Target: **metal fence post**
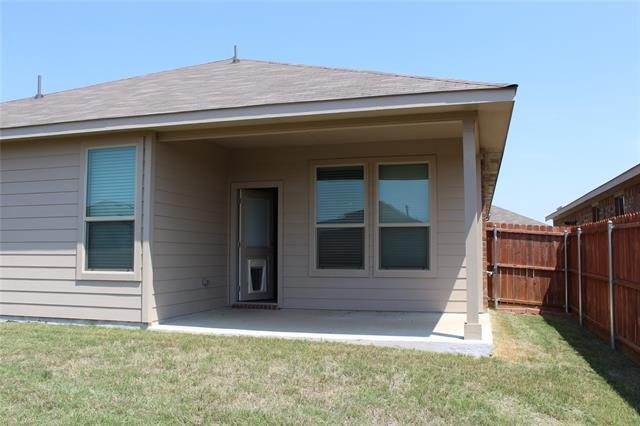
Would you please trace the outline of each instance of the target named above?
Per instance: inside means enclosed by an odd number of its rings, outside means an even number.
[[[564,282],[565,304],[565,312],[568,313],[569,311],[568,288],[568,260],[567,262],[568,257],[567,250],[568,232],[566,229],[564,232]]]
[[[609,220],[607,228],[608,250],[609,293],[609,302],[610,324],[610,341],[612,349],[615,349],[615,333],[614,310],[614,278],[612,258],[612,231],[614,226],[611,220]]]
[[[493,238],[494,242],[493,253],[493,277],[492,275],[493,285],[494,301],[495,309],[498,309],[499,301],[500,287],[499,289],[500,282],[497,276],[498,274],[498,270],[497,251],[498,243],[497,238],[498,232],[496,227],[494,224],[493,231]]]
[[[582,229],[579,227],[577,230],[577,250],[578,272],[578,298],[579,316],[579,320],[581,326],[583,324],[582,301],[582,281],[581,258],[581,239]]]

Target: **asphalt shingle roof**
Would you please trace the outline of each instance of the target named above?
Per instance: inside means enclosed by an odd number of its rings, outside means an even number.
[[[39,99],[30,98],[0,103],[0,128],[7,128],[76,121],[204,110],[210,110],[250,106],[423,93],[502,88],[511,85],[401,75],[386,73],[290,64],[244,59],[237,63],[226,60],[197,65],[48,94]]]
[[[503,223],[517,224],[530,225],[547,225],[544,223],[536,220],[497,206],[491,205],[490,211],[488,220],[492,222]]]

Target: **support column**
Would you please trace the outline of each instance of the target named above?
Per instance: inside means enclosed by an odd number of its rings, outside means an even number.
[[[465,247],[466,261],[467,293],[467,319],[464,329],[464,338],[478,340],[482,338],[482,328],[479,322],[480,303],[482,292],[482,278],[479,273],[481,269],[481,250],[478,230],[480,214],[479,207],[478,176],[478,164],[477,158],[478,149],[476,119],[464,119],[463,124],[463,154],[464,188]]]
[[[153,229],[154,225],[153,216],[153,209],[155,185],[155,134],[150,133],[143,136],[143,178],[142,223],[142,273],[141,296],[141,322],[149,324],[158,319],[152,309],[153,303],[153,263],[152,259],[153,245]]]
[[[484,227],[482,216],[482,187],[481,158],[478,147],[478,143],[476,142],[476,161],[477,207],[477,214],[476,218],[477,224],[476,228],[477,242],[476,247],[478,259],[476,263],[477,272],[480,285],[478,294],[479,312],[484,312],[484,267],[483,244],[483,237]],[[477,142],[477,131],[476,133],[476,140]]]

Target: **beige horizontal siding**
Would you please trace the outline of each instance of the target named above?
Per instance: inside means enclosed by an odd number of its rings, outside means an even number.
[[[0,255],[39,254],[47,255],[52,254],[58,255],[67,254],[71,254],[75,256],[76,252],[76,241],[62,242],[58,241],[50,242],[34,242],[26,241],[10,242],[0,241]]]
[[[153,275],[152,320],[159,320],[223,306],[227,301],[227,258],[228,184],[226,151],[218,147],[189,144],[157,143],[155,172]],[[209,285],[203,288],[202,279],[209,279]]]
[[[22,217],[14,218],[0,218],[2,222],[2,229],[7,231],[12,230],[49,230],[76,229],[78,218],[74,216],[69,216],[65,217],[40,217],[26,218]]]
[[[11,255],[7,254],[2,256],[0,259],[0,266],[5,267],[31,267],[36,264],[40,267],[76,268],[76,258],[74,254],[60,255],[56,254],[42,255],[22,254],[18,255]]]
[[[284,220],[283,275],[283,307],[296,308],[402,310],[465,312],[466,282],[462,169],[460,140],[448,140],[320,146],[285,148],[223,150],[214,148],[205,143],[183,144],[159,143],[157,152],[156,187],[154,210],[154,313],[160,318],[189,313],[227,303],[228,248],[227,244],[228,232],[236,232],[226,229],[229,211],[227,193],[230,182],[265,181],[283,181]],[[404,156],[408,154],[436,156],[437,166],[437,209],[434,223],[437,234],[437,245],[434,249],[437,267],[436,276],[432,278],[384,278],[371,276],[367,278],[313,277],[309,275],[309,161],[335,158]],[[209,288],[202,288],[202,277],[210,280]],[[227,163],[231,166],[229,176],[225,170]]]
[[[141,298],[137,295],[118,294],[76,293],[61,293],[49,291],[45,292],[27,291],[29,292],[11,291],[3,291],[3,303],[16,304],[26,304],[49,305],[75,307],[93,307],[110,308],[114,306],[127,309],[140,309]]]
[[[282,181],[284,210],[283,287],[283,308],[347,309],[400,310],[466,312],[466,286],[463,177],[461,144],[460,140],[427,140],[386,143],[346,144],[337,145],[232,150],[231,181]],[[372,273],[369,278],[323,277],[309,277],[309,177],[311,161],[350,158],[407,156],[407,154],[419,156],[429,155],[437,157],[437,209],[435,221],[437,236],[437,246],[433,248],[437,261],[436,277],[431,278],[388,278],[374,277]],[[373,254],[371,249],[369,261],[373,264]]]
[[[4,184],[19,182],[17,183],[24,183],[36,181],[44,181],[51,180],[68,179],[72,176],[80,176],[79,166],[63,166],[61,167],[54,167],[25,170],[0,170],[0,178]]]
[[[462,313],[466,312],[466,301],[435,300],[431,299],[427,300],[375,300],[364,298],[357,300],[346,300],[333,297],[325,299],[311,299],[307,297],[297,299],[287,298],[285,293],[285,298],[284,303],[287,308],[306,309],[322,309],[355,310],[414,311],[437,312]]]
[[[17,279],[3,278],[0,282],[0,291],[15,291],[48,293],[46,292],[64,293],[103,294],[108,291],[108,294],[118,294],[135,295],[140,296],[141,289],[139,284],[135,282],[110,282],[106,290],[104,282],[98,281],[87,281],[44,279]]]
[[[405,278],[400,281],[396,278],[379,277],[374,279],[364,278],[349,278],[349,288],[356,290],[378,289],[405,290],[422,290],[420,289],[449,291],[458,290],[466,290],[466,279],[457,279],[453,280],[446,278],[440,278],[430,279],[428,288],[425,285],[424,279],[420,278]],[[344,280],[331,277],[307,277],[289,278],[286,282],[286,288],[314,288],[312,287],[345,289]]]
[[[140,322],[140,309],[104,308],[106,307],[86,306],[48,305],[40,305],[32,303],[22,304],[3,303],[2,301],[0,315],[13,316],[35,317],[69,319],[99,320],[110,321],[135,322]]]
[[[0,220],[10,219],[14,218],[17,219],[51,217],[77,217],[78,212],[78,208],[77,204],[51,204],[46,206],[46,209],[35,209],[30,206],[3,206],[0,210]]]
[[[30,141],[1,145],[0,160],[0,315],[141,322],[141,287],[139,282],[97,281],[76,280],[76,248],[79,205],[79,191],[82,180],[80,173],[81,149],[80,140],[75,139],[42,142]],[[106,142],[118,143],[118,137]]]

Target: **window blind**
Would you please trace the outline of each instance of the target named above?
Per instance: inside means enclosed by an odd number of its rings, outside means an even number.
[[[316,192],[316,216],[318,224],[346,223],[364,223],[364,172],[362,166],[349,166],[347,167],[329,167],[317,169]]]
[[[323,269],[364,269],[364,228],[360,227],[358,228],[320,228],[317,230],[318,252],[318,268]]]
[[[86,213],[87,217],[111,216],[134,216],[136,160],[136,146],[130,147],[119,147],[89,150],[88,155],[87,188],[87,198]]]

